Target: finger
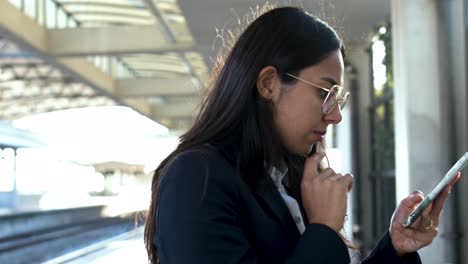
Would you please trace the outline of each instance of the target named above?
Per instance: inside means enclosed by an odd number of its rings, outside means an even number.
[[[337,181],[343,177],[343,175],[341,174],[332,174],[326,178],[333,181]]]
[[[430,218],[428,209],[431,209],[432,205],[433,204],[429,204],[428,206],[421,214],[411,226],[413,228],[417,228],[422,229],[423,227],[427,227],[430,222],[432,218]]]
[[[428,243],[429,242],[438,234],[438,229],[436,228],[432,228],[428,230],[422,230],[418,228],[415,228],[412,227],[408,228],[403,228],[401,231],[405,236],[410,237],[416,240]]]
[[[423,196],[420,191],[415,191],[410,195],[406,197],[399,202],[399,204],[394,212],[392,219],[392,228],[397,229],[404,229],[403,224],[409,215],[413,212],[417,205],[421,203],[423,200]],[[416,225],[419,218],[419,216],[417,220],[416,218]]]
[[[334,176],[339,175],[337,174],[336,174],[334,170],[330,168],[328,168],[323,171],[319,173],[319,176],[324,178],[328,178],[327,179]]]
[[[412,193],[412,195],[418,194],[422,196],[423,197],[424,197],[424,193],[422,191],[418,190],[414,190]]]
[[[449,187],[446,193],[446,195],[450,194],[451,190],[451,189],[455,183],[459,180],[461,176],[461,172],[458,172],[456,175],[451,181],[448,185],[447,187]],[[440,193],[439,196],[441,195]],[[444,193],[443,191],[442,193]],[[445,189],[444,190],[445,192]]]
[[[325,153],[320,152],[316,152],[310,157],[306,160],[304,168],[304,177],[317,177],[319,174],[318,169],[320,162],[323,158],[325,155]]]
[[[423,201],[424,197],[423,193],[422,192],[417,190],[418,191],[415,191],[409,196],[402,200],[401,203],[402,205],[408,208],[414,209],[417,205]]]
[[[351,174],[347,174],[338,179],[344,186],[348,192],[351,190],[354,178]]]
[[[450,186],[452,187],[461,177],[461,172],[458,172],[456,176],[452,180],[449,185]]]
[[[352,182],[351,183],[348,187],[348,192],[350,192],[352,190],[354,181],[354,176],[351,174],[349,173],[344,176],[348,175],[352,178]]]
[[[461,173],[459,171],[456,176],[452,180],[449,185],[445,187],[442,191],[436,198],[433,203],[434,204],[433,209],[430,214],[433,219],[437,219],[437,223],[440,216],[442,210],[444,206],[445,202],[448,197],[452,187],[459,179],[461,177]]]
[[[424,210],[421,215],[420,217],[419,226],[417,226],[425,230],[425,227],[427,227],[431,224],[431,220],[434,225],[435,221],[431,218],[430,213],[432,211],[433,203],[430,203]]]
[[[422,215],[428,219],[429,219],[430,213],[433,209],[433,202],[429,204],[424,210],[422,214]]]
[[[437,219],[437,223],[440,216],[442,210],[451,188],[451,186],[448,186],[443,189],[443,190],[432,203],[433,205],[433,207],[430,213],[431,218],[433,219]]]

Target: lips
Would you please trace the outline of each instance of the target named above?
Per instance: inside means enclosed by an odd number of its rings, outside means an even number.
[[[322,136],[325,136],[326,132],[327,131],[315,131],[313,132]]]
[[[313,131],[314,136],[315,134],[313,141],[314,139],[314,143],[316,142],[323,141],[325,137],[326,131]]]

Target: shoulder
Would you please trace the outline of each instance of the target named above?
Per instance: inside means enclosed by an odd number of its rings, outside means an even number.
[[[173,213],[199,215],[203,212],[207,212],[236,211],[241,199],[242,180],[237,174],[235,170],[227,160],[215,149],[203,146],[188,150],[181,153],[174,158],[166,168],[165,172],[161,176],[158,190],[159,210],[167,216]]]
[[[162,175],[160,186],[162,188],[175,184],[180,187],[184,186],[188,188],[194,188],[201,187],[206,188],[215,185],[219,187],[221,185],[226,187],[242,179],[238,176],[235,169],[217,149],[208,145],[202,146],[187,150],[177,155],[168,165]]]
[[[234,171],[234,169],[231,165],[219,151],[215,148],[211,146],[207,145],[196,147],[185,151],[177,155],[168,165],[166,172],[169,172],[175,170],[180,170],[184,171],[191,170],[195,170],[198,172],[210,170],[209,171],[215,170],[216,171],[222,170],[229,171]]]
[[[216,161],[218,162],[222,161],[226,161],[225,159],[218,150],[218,149],[210,145],[204,145],[200,146],[194,147],[185,151],[181,153],[175,157],[174,161],[177,160],[192,161],[194,160],[206,162],[212,162]]]

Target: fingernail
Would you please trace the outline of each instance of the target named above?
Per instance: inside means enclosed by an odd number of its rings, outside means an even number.
[[[325,157],[325,153],[321,152],[317,152],[317,153],[319,160],[321,160]]]

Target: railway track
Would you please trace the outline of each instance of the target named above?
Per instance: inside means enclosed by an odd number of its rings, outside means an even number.
[[[136,212],[116,217],[107,217],[70,224],[37,230],[30,232],[20,233],[10,236],[0,238],[0,263],[17,264],[28,263],[41,263],[76,250],[82,248],[84,248],[99,242],[135,229],[136,226],[135,219]]]

